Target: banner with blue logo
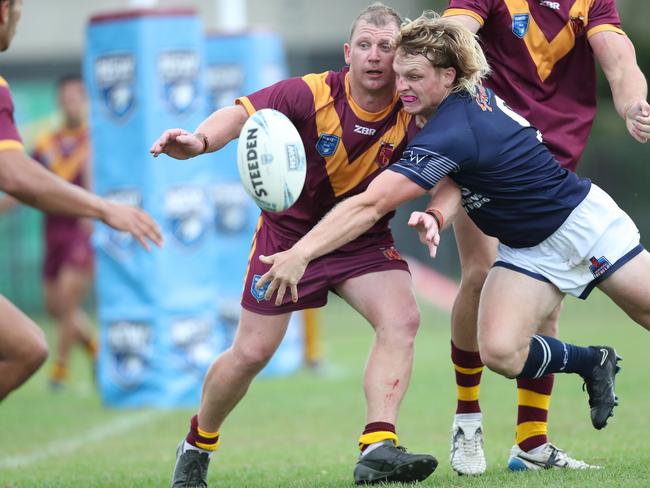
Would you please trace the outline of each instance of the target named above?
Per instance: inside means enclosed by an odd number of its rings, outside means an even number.
[[[121,12],[92,17],[88,29],[84,69],[90,99],[95,191],[109,199],[142,207],[161,224],[166,242],[164,249],[147,253],[128,235],[98,224],[94,239],[97,250],[97,288],[100,347],[98,382],[104,403],[114,406],[162,406],[196,405],[199,399],[202,381],[209,365],[223,348],[223,335],[217,324],[218,281],[215,272],[217,265],[213,169],[204,157],[181,162],[164,156],[154,159],[149,154],[150,145],[167,127],[196,127],[205,116],[203,47],[204,38],[201,22],[193,10],[182,9]]]
[[[260,213],[259,209],[245,192],[240,182],[236,161],[236,140],[220,150],[208,156],[217,172],[214,193],[218,257],[218,273],[221,293],[218,303],[218,317],[220,329],[225,332],[227,346],[232,340],[233,332],[239,319],[239,303],[252,240]],[[286,78],[288,74],[283,43],[278,35],[268,32],[246,32],[238,34],[211,34],[206,37],[205,52],[205,73],[208,114],[223,107],[232,105],[237,97],[248,94]],[[302,314],[293,314],[286,336],[275,355],[261,375],[280,375],[290,373],[301,366],[303,358]]]
[[[131,236],[98,224],[94,237],[97,259],[96,282],[100,336],[98,383],[103,402],[111,406],[195,406],[199,400],[203,378],[213,359],[230,345],[239,317],[239,303],[251,240],[259,213],[239,182],[234,144],[215,154],[181,161],[163,156],[153,159],[148,152],[152,142],[168,127],[194,128],[215,108],[214,99],[229,100],[286,76],[282,43],[272,35],[228,37],[228,42],[241,43],[218,48],[228,66],[217,75],[206,76],[206,44],[200,21],[192,9],[127,11],[93,17],[88,28],[84,70],[90,99],[95,191],[110,200],[142,207],[161,224],[165,239],[164,249],[146,253]],[[293,320],[284,343],[263,374],[287,374],[300,366],[302,359],[302,331],[299,317]],[[221,83],[217,92],[204,86],[212,80]],[[209,48],[209,66],[215,68],[215,52]]]

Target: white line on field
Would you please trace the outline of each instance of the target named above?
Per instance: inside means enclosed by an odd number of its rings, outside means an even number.
[[[136,426],[141,427],[155,420],[166,412],[159,410],[152,410],[128,414],[124,414],[107,423],[88,430],[81,436],[56,440],[35,451],[26,454],[11,456],[0,461],[0,469],[7,468],[15,468],[30,465],[52,456],[58,456],[70,453],[75,451],[90,444],[97,443],[120,434]]]

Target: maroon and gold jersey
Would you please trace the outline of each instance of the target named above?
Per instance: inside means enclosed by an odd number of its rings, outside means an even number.
[[[262,212],[263,218],[272,229],[289,240],[296,241],[309,231],[333,206],[343,199],[364,191],[368,185],[386,166],[398,160],[407,142],[416,132],[415,120],[403,110],[397,94],[391,104],[379,113],[367,113],[352,99],[347,75],[348,69],[337,72],[331,71],[285,80],[237,100],[250,115],[263,108],[271,108],[282,112],[293,122],[301,136],[305,148],[307,163],[306,180],[300,197],[290,209],[279,213]],[[389,232],[388,220],[392,217],[392,213],[383,218],[362,236],[340,249],[349,251],[356,249],[368,237],[382,236]]]
[[[14,149],[23,150],[22,140],[19,134],[15,123],[14,114],[14,106],[10,90],[8,84],[4,78],[0,77],[0,150],[5,150]]]
[[[517,112],[526,118],[542,132],[546,144],[563,166],[574,170],[586,144],[596,111],[596,81],[594,57],[588,41],[589,37],[605,30],[624,35],[614,0],[451,0],[444,15],[468,14],[481,24],[480,36],[492,73],[486,83]]]
[[[84,175],[89,163],[90,148],[88,130],[85,125],[75,129],[63,128],[43,134],[37,141],[33,154],[34,158],[50,170],[67,181],[80,186],[84,186]],[[74,217],[47,214],[45,218],[46,234],[65,233],[69,229],[77,227],[78,219]]]

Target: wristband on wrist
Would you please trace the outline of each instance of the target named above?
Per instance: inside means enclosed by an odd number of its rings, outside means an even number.
[[[444,217],[441,211],[435,207],[431,207],[426,210],[425,209],[425,213],[430,215],[436,220],[439,230],[442,230],[444,223]]]
[[[203,143],[203,148],[201,152],[198,154],[203,154],[207,152],[209,144],[209,142],[207,136],[203,133],[197,132],[193,134],[193,135]]]

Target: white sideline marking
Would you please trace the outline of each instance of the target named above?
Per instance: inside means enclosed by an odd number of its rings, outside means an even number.
[[[26,454],[11,456],[0,461],[0,469],[7,468],[14,468],[27,466],[38,462],[49,457],[67,454],[75,451],[90,444],[97,443],[120,434],[136,426],[140,427],[149,423],[161,416],[165,412],[160,410],[154,410],[140,412],[133,414],[122,415],[110,422],[91,429],[87,431],[81,436],[57,440],[49,443],[42,448]]]

